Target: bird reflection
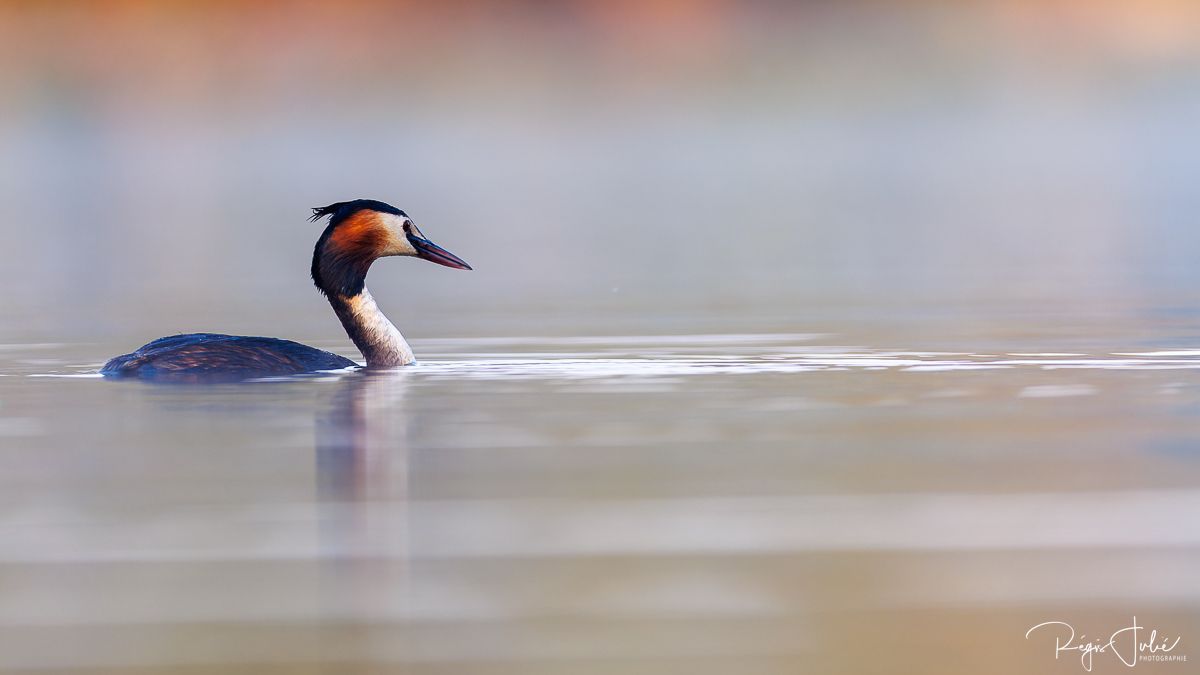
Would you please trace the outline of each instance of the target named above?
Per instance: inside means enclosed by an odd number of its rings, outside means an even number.
[[[322,413],[316,418],[316,493],[321,513],[319,543],[324,556],[333,559],[394,556],[405,551],[408,456],[408,413],[405,402],[409,374],[404,371],[360,371],[348,374],[335,385],[337,389]]]
[[[340,381],[328,405],[316,421],[317,494],[321,502],[350,502],[401,499],[406,497],[407,441],[407,417],[405,407],[405,394],[408,372],[394,370],[380,371],[363,370],[348,374]]]
[[[332,620],[353,617],[358,621],[393,617],[404,611],[409,585],[407,564],[408,540],[408,413],[405,402],[409,373],[401,370],[373,371],[365,370],[347,374],[335,385],[336,389],[323,411],[317,415],[315,426],[316,466],[316,490],[318,514],[317,542],[321,562],[317,596],[323,612]]]

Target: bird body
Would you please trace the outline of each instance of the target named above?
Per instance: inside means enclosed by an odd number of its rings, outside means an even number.
[[[429,241],[403,211],[380,201],[355,200],[313,209],[313,221],[329,215],[330,221],[314,248],[311,272],[314,283],[327,298],[351,340],[363,354],[368,367],[393,367],[414,363],[413,352],[397,328],[384,315],[365,286],[366,273],[377,258],[391,256],[414,256],[457,269],[472,269],[464,261]],[[235,336],[211,333],[191,333],[159,338],[133,352],[109,360],[100,372],[106,376],[179,381],[233,380],[341,369],[359,365],[342,356],[287,340],[265,337]]]
[[[359,365],[346,357],[288,340],[265,337],[239,336],[209,333],[191,333],[159,338],[141,347],[132,353],[116,357],[107,362],[101,372],[113,376],[134,376],[147,379],[203,379],[209,376],[233,375],[234,379],[293,374],[347,368]]]

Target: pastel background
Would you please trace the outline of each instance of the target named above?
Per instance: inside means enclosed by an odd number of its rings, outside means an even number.
[[[1075,658],[1054,659],[1054,635],[1023,636],[1032,624],[1063,619],[1092,640],[1137,622],[1173,639],[1192,662],[1137,665],[1153,675],[1193,672],[1200,648],[1200,189],[1200,2],[1157,0],[766,2],[631,0],[576,2],[0,2],[0,672],[67,675],[289,673],[517,674],[1080,673]],[[320,225],[308,222],[309,208],[360,196],[403,207],[429,236],[475,266],[467,273],[409,260],[380,260],[367,280],[376,299],[411,340],[421,364],[399,370],[195,388],[103,380],[95,373],[105,359],[172,332],[208,331],[287,337],[357,357],[307,273]],[[1093,674],[1129,672],[1109,655],[1097,656]]]

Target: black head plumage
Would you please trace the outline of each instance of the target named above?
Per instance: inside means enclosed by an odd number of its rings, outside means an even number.
[[[407,218],[407,213],[387,203],[369,199],[357,199],[349,201],[335,203],[322,207],[316,207],[312,209],[313,213],[309,219],[312,223],[326,216],[330,216],[330,224],[335,226],[340,222],[357,212],[364,209],[393,214]]]

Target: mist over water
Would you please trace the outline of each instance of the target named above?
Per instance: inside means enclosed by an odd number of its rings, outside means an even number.
[[[1054,618],[1098,637],[1138,620],[1191,646],[1197,638],[1200,358],[1195,122],[1200,15],[1182,2],[786,5],[766,3],[316,3],[0,5],[0,339],[0,670],[18,672],[504,672],[1037,672],[1076,665],[1024,631]],[[367,284],[413,345],[420,365],[383,373],[334,373],[196,388],[98,378],[101,363],[164,334],[211,331],[284,337],[359,358],[307,273],[320,225],[307,222],[310,208],[362,196],[404,208],[428,236],[476,268],[463,273],[405,258],[378,261]],[[1125,668],[1098,655],[1094,673]]]

